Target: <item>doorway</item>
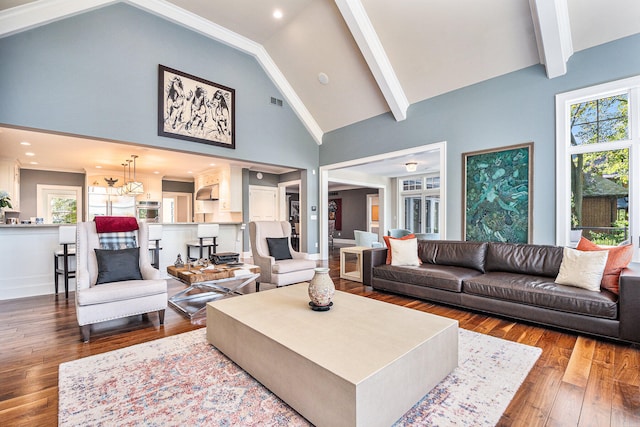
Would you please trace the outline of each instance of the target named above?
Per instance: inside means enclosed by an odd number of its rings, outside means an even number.
[[[379,234],[379,195],[369,194],[367,197],[367,231],[372,233]]]
[[[168,192],[163,192],[163,197],[161,210],[162,212],[162,222],[171,223],[179,223],[192,222],[192,193]]]

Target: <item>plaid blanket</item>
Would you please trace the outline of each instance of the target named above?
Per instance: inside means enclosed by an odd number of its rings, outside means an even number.
[[[136,237],[136,233],[133,231],[128,231],[125,232],[99,233],[99,240],[101,249],[115,250],[122,249],[134,248],[138,247]]]

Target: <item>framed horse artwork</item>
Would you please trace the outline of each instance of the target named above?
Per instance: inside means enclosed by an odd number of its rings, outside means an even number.
[[[159,64],[158,97],[158,135],[235,149],[235,90],[170,68]]]

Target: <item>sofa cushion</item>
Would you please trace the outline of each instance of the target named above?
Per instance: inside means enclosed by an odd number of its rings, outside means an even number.
[[[417,238],[411,239],[393,239],[389,241],[391,248],[390,250],[392,254],[391,265],[398,266],[416,266],[420,265],[420,259],[418,258],[417,243]]]
[[[463,280],[482,274],[476,270],[468,268],[451,266],[444,266],[425,263],[419,266],[411,267],[405,266],[401,267],[384,264],[373,268],[373,277],[398,282],[456,292],[461,292]]]
[[[492,272],[466,279],[463,284],[464,293],[536,306],[572,313],[610,319],[617,319],[617,296],[609,291],[593,292],[584,289],[558,284],[546,276],[536,276],[502,272]]]
[[[601,287],[619,295],[619,278],[622,271],[631,262],[633,254],[633,246],[630,244],[608,248],[604,248],[597,245],[582,236],[576,248],[582,251],[608,251],[608,257],[601,283]]]
[[[563,260],[560,267],[559,273],[555,280],[556,283],[571,286],[579,287],[590,291],[599,292],[600,286],[607,260],[608,254],[606,251],[595,251],[587,252],[565,247],[563,253]]]
[[[386,262],[386,264],[391,264],[392,260],[392,254],[390,241],[393,240],[403,240],[414,239],[416,235],[412,234],[411,234],[398,238],[397,238],[389,236],[383,236],[383,239],[387,248],[388,248]]]
[[[418,244],[418,251],[420,259],[424,263],[455,266],[474,269],[480,272],[485,272],[485,263],[487,243],[483,242],[473,242],[437,240],[421,240]]]
[[[538,275],[553,278],[557,277],[562,260],[563,248],[554,246],[523,244],[489,242],[487,250],[486,263],[485,267],[487,272],[497,271],[523,274]]]

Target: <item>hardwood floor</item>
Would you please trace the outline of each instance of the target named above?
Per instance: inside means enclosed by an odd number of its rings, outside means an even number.
[[[339,279],[339,255],[336,247],[329,262],[322,263],[329,267],[337,289],[459,320],[462,328],[542,348],[541,356],[499,422],[498,426],[640,426],[640,349],[636,346],[625,345],[494,317],[405,297],[373,291],[356,282]],[[165,325],[159,328],[157,315],[139,316],[101,324],[92,329],[92,340],[87,345],[81,342],[71,292],[69,300],[51,295],[4,301],[0,301],[0,426],[49,426],[57,424],[58,389],[58,365],[64,362],[204,327],[203,320],[193,323],[169,307],[166,312]],[[168,286],[172,295],[185,287],[173,279]]]

